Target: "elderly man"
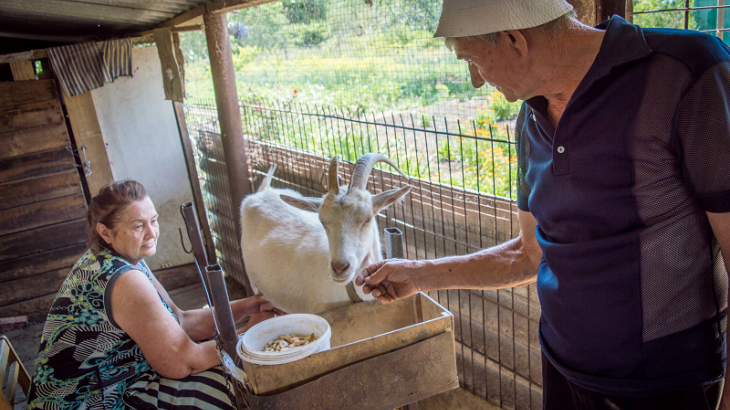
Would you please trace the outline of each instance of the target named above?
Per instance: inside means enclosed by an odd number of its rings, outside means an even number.
[[[519,237],[501,245],[469,255],[422,261],[388,261],[368,267],[355,281],[384,304],[420,291],[461,288],[492,289],[536,283],[542,308],[539,333],[543,352],[543,407],[550,410],[592,409],[716,409],[721,403],[725,372],[728,284],[727,269],[730,252],[730,50],[715,37],[695,32],[660,29],[641,29],[616,16],[593,29],[578,22],[565,0],[445,0],[436,36],[446,38],[446,45],[468,63],[474,87],[490,82],[511,101],[525,100],[515,130],[520,144]],[[729,392],[722,405],[730,404]]]

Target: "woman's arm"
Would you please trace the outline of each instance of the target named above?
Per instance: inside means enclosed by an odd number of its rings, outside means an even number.
[[[210,308],[205,308],[183,311],[177,307],[159,281],[151,274],[152,280],[156,289],[180,321],[180,325],[193,341],[207,340],[215,336],[215,326]],[[274,317],[274,313],[266,312],[261,312],[262,308],[268,311],[272,309],[269,302],[260,295],[256,295],[252,297],[236,300],[230,302],[230,306],[233,316],[234,322],[238,323],[246,317],[256,315],[252,317],[244,328],[239,330],[239,332],[245,331],[255,324],[270,317]]]
[[[203,371],[220,364],[213,340],[198,344],[193,341],[160,301],[157,290],[144,273],[131,269],[119,278],[112,289],[111,310],[114,320],[140,347],[144,356],[154,370],[164,377],[178,379]]]

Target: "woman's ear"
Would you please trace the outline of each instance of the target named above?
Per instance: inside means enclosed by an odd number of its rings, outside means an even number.
[[[96,226],[96,230],[99,235],[107,244],[112,245],[112,241],[111,232],[105,225],[100,222],[98,222]]]

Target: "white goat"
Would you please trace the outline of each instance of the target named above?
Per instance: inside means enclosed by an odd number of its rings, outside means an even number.
[[[410,191],[410,185],[373,195],[366,190],[368,176],[376,162],[384,161],[403,174],[386,156],[371,153],[364,155],[357,161],[350,184],[339,187],[337,178],[339,163],[337,155],[330,162],[328,180],[328,192],[321,198],[304,197],[299,193],[290,189],[277,189],[268,187],[274,170],[272,168],[257,192],[246,197],[242,203],[240,212],[242,232],[241,245],[246,270],[253,287],[276,306],[290,313],[315,313],[351,303],[346,287],[364,267],[382,260],[380,235],[376,219],[378,212],[396,201]],[[373,299],[356,287],[357,294],[362,300]]]

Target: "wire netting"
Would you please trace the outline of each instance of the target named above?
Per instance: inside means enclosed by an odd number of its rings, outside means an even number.
[[[726,44],[730,44],[730,12],[727,0],[633,0],[632,9],[629,13],[634,23],[643,27],[653,27],[687,29],[700,31],[712,34],[723,40]]]
[[[432,38],[441,10],[442,0],[283,0],[229,13],[233,59],[251,173],[256,186],[271,163],[279,164],[273,186],[292,188],[312,197],[323,194],[328,158],[339,154],[345,162],[341,175],[348,180],[354,162],[365,152],[379,152],[390,157],[410,179],[403,178],[386,165],[376,166],[368,185],[372,193],[411,184],[413,188],[403,203],[389,207],[378,215],[379,228],[398,227],[404,234],[406,258],[427,259],[474,252],[518,236],[515,200],[516,191],[516,146],[512,131],[519,104],[508,102],[493,88],[472,89],[466,64],[459,62],[440,40]],[[540,409],[542,405],[540,348],[537,336],[540,309],[534,286],[494,291],[451,290],[430,293],[455,315],[458,372],[461,387],[494,404],[508,409]],[[210,99],[214,97],[202,32],[183,35],[188,93],[185,109],[208,216],[218,255],[228,273],[240,272],[240,250],[235,242],[235,214],[228,195],[226,173],[214,103]],[[728,41],[724,0],[642,0],[632,2],[634,22],[645,27],[689,28],[713,33]]]
[[[386,165],[378,165],[371,175],[368,188],[375,193],[409,184],[414,187],[403,202],[387,208],[378,215],[380,228],[397,227],[404,233],[405,256],[410,259],[423,259],[465,254],[498,244],[515,237],[519,231],[515,205],[510,196],[514,194],[516,148],[509,123],[498,132],[496,127],[480,129],[474,122],[466,124],[443,117],[431,116],[432,126],[425,127],[411,114],[352,112],[325,106],[254,100],[241,100],[241,111],[251,171],[255,187],[272,164],[278,164],[273,186],[295,189],[310,197],[324,194],[327,164],[332,155],[343,157],[342,177],[347,181],[357,158],[367,152],[379,152],[388,155],[409,178],[403,177]],[[534,286],[494,291],[455,290],[431,292],[431,296],[454,313],[459,377],[462,386],[480,397],[504,408],[541,409],[541,380],[540,351],[537,333],[540,310]],[[208,108],[213,102],[188,100],[185,107],[189,130],[196,146],[215,152],[208,144],[219,143],[216,117]],[[195,155],[204,185],[225,177],[225,166],[215,159],[221,169],[209,165],[210,160]],[[209,217],[220,218],[218,214],[208,213]]]

